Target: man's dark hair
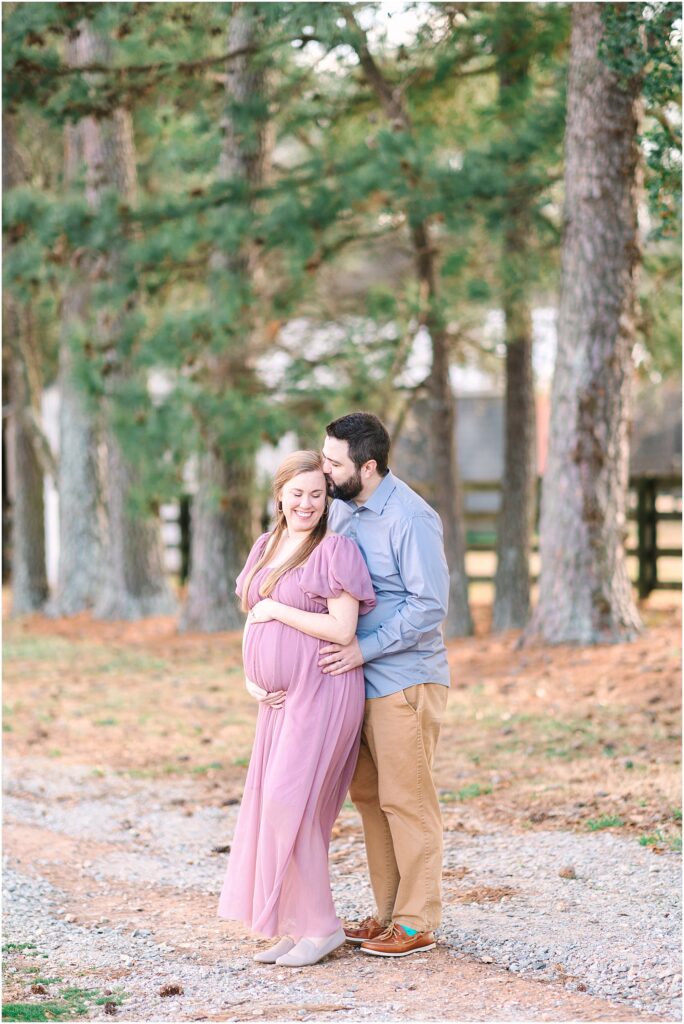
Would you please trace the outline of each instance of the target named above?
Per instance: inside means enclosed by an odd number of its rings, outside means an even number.
[[[381,476],[387,475],[390,440],[388,432],[378,417],[373,414],[364,412],[355,412],[341,417],[330,423],[326,428],[327,435],[334,438],[347,441],[349,446],[349,456],[358,469],[369,460],[375,460],[378,472]]]

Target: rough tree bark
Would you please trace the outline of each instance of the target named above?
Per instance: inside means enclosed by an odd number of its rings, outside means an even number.
[[[238,452],[228,457],[208,435],[207,446],[198,463],[198,489],[192,504],[190,567],[187,598],[180,629],[210,632],[240,628],[243,620],[234,595],[234,582],[243,564],[252,540],[252,505],[254,478],[253,452]],[[262,66],[250,52],[226,62],[226,111],[223,120],[223,142],[218,172],[219,180],[243,179],[252,189],[262,181],[268,157],[269,143],[267,122],[254,118],[248,133],[236,122],[233,105],[252,103],[264,94],[265,80]],[[238,379],[244,388],[253,376],[248,357],[250,325],[248,316],[239,351],[228,341],[224,352],[207,357],[207,385],[221,390],[233,387]],[[245,244],[236,252],[216,251],[212,260],[212,269],[217,272],[217,279],[236,282],[248,292],[254,289],[257,270],[254,248]],[[228,29],[227,52],[256,48],[260,35],[260,13],[254,4],[234,3]]]
[[[72,615],[94,606],[100,589],[102,574],[101,504],[97,465],[98,433],[94,417],[77,377],[73,336],[84,323],[88,304],[88,289],[83,264],[79,270],[79,279],[69,284],[64,294],[61,313],[58,384],[60,400],[59,415],[59,462],[57,483],[59,500],[59,553],[57,588],[50,605],[51,614]],[[65,183],[69,186],[75,182],[82,157],[80,125],[66,124],[64,135]],[[71,39],[67,45],[67,59],[72,66],[77,60],[76,43]]]
[[[566,196],[558,348],[553,385],[549,451],[543,485],[541,523],[541,573],[539,602],[525,636],[553,643],[621,642],[635,637],[640,628],[625,559],[626,501],[628,478],[628,429],[633,371],[632,353],[635,313],[635,277],[639,259],[637,208],[639,173],[637,141],[638,87],[625,87],[597,56],[602,32],[601,3],[573,4],[565,154]]]
[[[4,332],[8,342],[6,349],[9,365],[10,402],[9,447],[10,476],[12,483],[12,553],[11,562],[12,614],[21,614],[42,609],[48,597],[48,589],[45,552],[44,467],[40,449],[40,367],[38,346],[32,312],[15,302],[10,295],[5,295]]]
[[[495,632],[525,626],[528,618],[530,597],[529,550],[534,513],[536,464],[535,451],[536,432],[534,382],[532,364],[532,325],[528,279],[529,254],[531,231],[531,197],[525,191],[521,176],[525,169],[523,164],[509,166],[509,191],[504,200],[501,273],[506,336],[506,370],[504,468],[502,483],[502,503],[497,526],[497,561],[492,627]],[[499,106],[502,123],[514,132],[516,116],[524,97],[529,74],[529,50],[521,37],[529,23],[525,4],[500,4],[498,17],[503,21],[498,48]]]
[[[12,549],[11,560],[12,614],[21,614],[41,609],[48,595],[45,549],[45,531],[40,419],[41,378],[39,353],[34,320],[30,309],[17,302],[8,290],[3,296],[3,346],[8,364],[9,395],[8,454],[12,487]],[[3,118],[3,187],[6,192],[20,183],[12,118],[6,114]]]
[[[163,569],[159,518],[151,514],[133,514],[130,505],[131,492],[135,483],[134,474],[111,427],[111,397],[105,400],[103,435],[106,450],[104,492],[107,517],[101,587],[95,607],[95,615],[108,619],[135,619],[148,615],[169,613],[174,606]],[[131,116],[128,110],[117,108],[109,118],[84,117],[80,126],[86,172],[86,197],[92,208],[97,209],[106,190],[113,189],[126,201],[134,203],[136,187],[136,165]],[[116,349],[119,316],[101,308],[95,316],[96,344],[104,350],[109,367],[106,383],[107,395],[113,395],[120,380],[129,371]],[[88,22],[81,22],[76,46],[80,63],[109,62],[110,48],[108,40],[94,30]],[[118,272],[117,259],[109,253],[100,267],[91,267],[91,273],[114,278]]]
[[[437,249],[430,221],[412,210],[410,200],[407,215],[424,310],[423,321],[431,339],[432,363],[426,386],[429,410],[427,428],[429,436],[432,477],[432,502],[443,523],[446,556],[450,574],[449,610],[444,625],[445,637],[450,638],[472,634],[473,626],[468,597],[468,582],[465,567],[465,538],[462,513],[463,501],[456,459],[456,405],[449,379],[450,354],[448,334],[441,309],[438,280]],[[346,5],[344,14],[352,35],[352,43],[367,81],[374,91],[389,122],[410,136],[412,125],[403,95],[386,80],[370,51],[365,34],[356,21],[351,9]],[[409,169],[406,175],[413,189],[419,184]]]

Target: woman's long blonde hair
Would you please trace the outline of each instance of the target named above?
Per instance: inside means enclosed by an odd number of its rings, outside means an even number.
[[[249,611],[248,598],[250,585],[256,573],[264,566],[268,564],[269,559],[274,553],[287,526],[279,496],[285,484],[300,473],[316,471],[323,473],[323,458],[317,451],[302,450],[291,453],[280,465],[275,475],[273,483],[273,494],[276,511],[276,523],[261,555],[245,579],[242,588],[242,610]],[[259,587],[259,594],[263,599],[271,594],[280,578],[288,571],[304,563],[312,552],[326,535],[329,500],[327,496],[323,514],[305,542],[293,554],[289,559],[266,576]]]

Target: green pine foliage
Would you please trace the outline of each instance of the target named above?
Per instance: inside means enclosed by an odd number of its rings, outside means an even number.
[[[429,222],[437,246],[440,316],[453,338],[453,360],[493,361],[482,327],[489,310],[501,303],[501,233],[513,186],[529,208],[533,228],[527,274],[538,302],[555,301],[562,220],[562,149],[569,14],[568,4],[405,4],[398,34],[383,4],[353,5],[384,78],[405,97],[412,127],[388,123],[354,53],[344,3],[251,4],[263,40],[252,58],[267,68],[267,94],[230,107],[231,117],[247,141],[266,119],[274,144],[266,178],[253,193],[242,178],[220,181],[217,174],[226,106],[225,81],[229,3],[10,3],[3,6],[5,112],[15,120],[26,183],[5,195],[5,286],[38,312],[48,383],[55,377],[62,296],[86,271],[114,258],[117,273],[93,279],[92,316],[104,308],[117,321],[116,359],[130,371],[119,381],[108,379],[113,354],[98,349],[92,322],[81,325],[71,338],[83,384],[96,405],[107,390],[113,424],[138,473],[140,500],[153,504],[182,493],[188,460],[212,446],[230,459],[251,458],[258,446],[293,429],[303,444],[317,445],[323,423],[354,405],[374,409],[394,423],[420,391],[422,381],[404,375],[413,337],[424,314],[409,233],[412,224]],[[647,182],[659,233],[647,250],[644,286],[653,363],[666,369],[674,363],[669,340],[676,333],[677,268],[671,247],[679,229],[677,139],[671,108],[677,101],[674,4],[605,5],[608,34],[647,26],[645,49],[621,73],[640,74],[648,114],[643,140],[649,167]],[[122,105],[133,114],[139,188],[131,204],[105,193],[96,212],[86,203],[83,176],[67,188],[62,165],[64,127],[85,116],[108,116]],[[67,41],[82,18],[109,39],[108,59],[82,71],[67,65]],[[255,252],[259,271],[253,288],[237,262],[219,269],[212,254],[245,251]],[[501,101],[498,84],[504,61],[527,71]],[[231,365],[230,386],[217,389],[207,368],[217,357]],[[624,60],[620,48],[607,46],[606,60]]]

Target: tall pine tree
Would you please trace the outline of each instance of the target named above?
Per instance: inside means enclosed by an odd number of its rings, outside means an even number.
[[[639,81],[636,75],[623,82],[602,60],[599,52],[604,33],[600,3],[573,4],[565,152],[565,220],[557,354],[553,385],[548,459],[543,484],[541,520],[541,572],[539,601],[527,634],[551,643],[615,642],[634,638],[640,628],[625,557],[629,441],[628,431],[634,372],[632,350],[635,334],[635,290],[639,256],[637,213],[640,175],[637,140]]]

